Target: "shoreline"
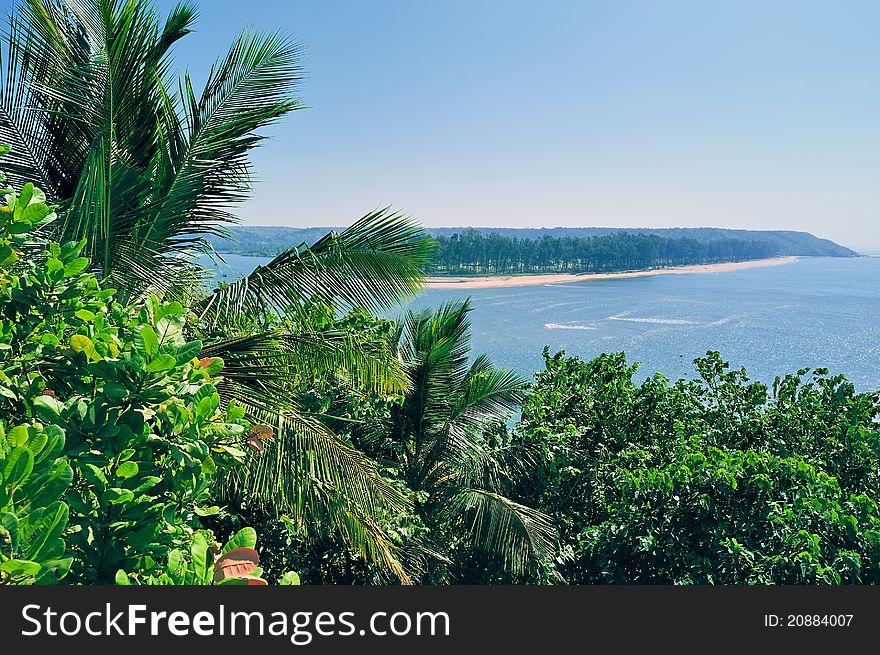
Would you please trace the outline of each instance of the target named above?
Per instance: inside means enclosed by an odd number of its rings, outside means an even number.
[[[733,262],[675,267],[613,273],[559,274],[535,274],[477,277],[439,277],[429,278],[426,284],[426,289],[466,289],[528,286],[544,284],[557,284],[598,280],[621,279],[662,275],[717,273],[788,264],[798,261],[798,255],[781,257]]]

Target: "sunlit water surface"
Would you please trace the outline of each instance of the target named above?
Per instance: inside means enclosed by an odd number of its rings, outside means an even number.
[[[792,264],[713,274],[673,275],[510,288],[429,290],[411,304],[419,309],[470,296],[474,307],[472,315],[474,351],[489,353],[498,364],[530,373],[543,367],[541,352],[544,346],[589,358],[603,352],[624,350],[631,361],[641,362],[641,377],[660,370],[672,378],[693,375],[692,360],[710,349],[717,350],[735,366],[745,366],[751,377],[772,383],[774,376],[807,367],[824,367],[847,374],[860,390],[880,389],[880,258],[803,258]],[[225,255],[227,263],[221,273],[228,281],[267,261],[261,258]]]

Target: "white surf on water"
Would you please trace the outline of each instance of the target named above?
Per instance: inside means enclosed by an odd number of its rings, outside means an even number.
[[[594,330],[598,329],[594,326],[584,325],[577,325],[550,323],[545,323],[544,327],[547,329],[566,330]]]
[[[619,321],[623,321],[637,323],[661,324],[670,325],[685,325],[694,324],[694,321],[682,319],[671,319],[651,317],[629,317],[617,315],[618,316],[611,316],[606,320]]]

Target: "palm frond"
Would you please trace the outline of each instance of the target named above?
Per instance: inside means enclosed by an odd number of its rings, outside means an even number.
[[[275,409],[282,410],[291,406],[295,388],[305,379],[332,378],[336,382],[375,393],[391,394],[405,392],[408,382],[398,362],[392,358],[386,344],[382,342],[360,339],[346,332],[334,331],[312,332],[292,332],[281,328],[224,339],[205,346],[203,356],[221,357],[224,361],[224,380],[221,384],[221,393],[225,393],[229,399],[245,393],[249,402],[256,403],[268,411]]]
[[[138,212],[150,220],[139,220],[144,226],[139,235],[143,241],[190,247],[201,235],[222,234],[224,226],[237,221],[228,210],[246,198],[252,189],[248,152],[266,138],[257,131],[270,125],[288,113],[304,106],[290,94],[302,78],[299,47],[277,32],[264,35],[246,32],[236,39],[226,56],[212,67],[203,92],[197,98],[188,75],[182,80],[178,94],[171,94],[166,86],[161,88],[163,110],[159,117],[161,144],[156,162],[154,199],[143,206]],[[183,112],[174,111],[179,100]]]
[[[240,405],[252,421],[272,425],[277,436],[241,468],[224,475],[218,487],[222,497],[275,514],[285,513],[298,521],[319,522],[326,532],[337,532],[359,555],[393,574],[400,582],[411,582],[407,572],[396,555],[393,542],[379,525],[381,519],[409,508],[409,500],[382,478],[373,461],[335,435],[325,424],[296,408],[296,390],[305,378],[327,377],[385,393],[405,390],[405,377],[385,351],[359,347],[350,334],[337,332],[299,333],[274,330],[224,340],[204,347],[202,355],[223,357],[225,375],[218,388],[222,398]]]
[[[0,95],[0,138],[14,147],[3,166],[11,181],[18,187],[29,181],[36,181],[53,202],[57,202],[73,189],[85,147],[74,122],[59,120],[46,111],[47,100],[40,91],[40,85],[47,80],[55,79],[70,62],[89,47],[82,36],[72,30],[62,2],[30,2],[19,3],[9,17],[9,26],[4,36],[2,47],[2,91]]]
[[[523,400],[528,383],[527,379],[515,371],[504,369],[496,369],[487,356],[481,355],[476,358],[466,376],[459,395],[447,421],[447,427],[450,431],[458,433],[468,430],[484,429],[492,424],[509,419]]]
[[[534,572],[540,563],[548,560],[555,552],[556,531],[550,518],[538,511],[514,502],[499,494],[480,489],[466,488],[455,491],[441,511],[447,521],[460,525],[468,531],[471,547],[487,554],[497,556],[505,569],[517,575],[526,575]]]
[[[326,517],[326,531],[334,530],[343,536],[352,548],[368,560],[388,569],[403,582],[411,581],[394,553],[393,543],[379,526],[379,520],[411,509],[410,501],[382,477],[371,460],[358,450],[346,444],[319,422],[296,412],[267,412],[245,402],[240,402],[251,417],[274,427],[275,438],[267,442],[266,448],[243,467],[224,473],[217,487],[220,500],[233,501],[241,505],[257,507],[272,514],[286,513],[297,521]]]
[[[416,294],[423,287],[424,275],[422,269],[429,259],[433,246],[423,229],[409,217],[389,209],[384,209],[367,215],[341,233],[330,233],[310,247],[304,244],[284,252],[266,265],[257,267],[251,274],[229,285],[214,291],[199,308],[200,316],[208,323],[215,325],[230,321],[239,314],[264,315],[269,313],[298,314],[307,302],[317,299],[343,310],[358,308],[373,311],[388,309]]]
[[[243,34],[213,68],[203,92],[197,96],[187,75],[178,83],[172,75],[172,46],[190,31],[197,12],[189,2],[174,6],[163,22],[149,2],[118,0],[22,0],[12,18],[1,53],[3,77],[0,87],[0,139],[13,145],[13,155],[4,162],[12,181],[34,180],[63,211],[55,225],[58,241],[88,239],[86,253],[102,276],[112,275],[123,300],[135,300],[137,291],[167,277],[169,258],[190,266],[195,254],[211,251],[203,236],[222,233],[224,226],[237,221],[231,210],[251,191],[248,152],[265,138],[258,132],[302,104],[291,95],[302,74],[297,47],[280,34]],[[117,253],[138,250],[155,256],[153,261],[143,255],[135,268]]]

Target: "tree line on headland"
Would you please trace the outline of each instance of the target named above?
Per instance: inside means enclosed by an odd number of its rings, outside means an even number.
[[[439,250],[431,264],[433,273],[478,274],[540,272],[592,272],[665,266],[694,264],[782,256],[854,257],[857,253],[836,243],[804,232],[769,230],[744,230],[713,228],[539,228],[428,228],[427,232],[437,240]],[[222,236],[207,235],[210,245],[221,253],[273,258],[287,248],[301,244],[312,244],[329,232],[343,228],[302,228],[271,226],[233,226]]]
[[[770,244],[753,240],[725,239],[703,242],[690,238],[670,239],[657,236],[626,232],[603,236],[582,238],[555,238],[547,236],[536,240],[511,238],[495,234],[484,234],[475,230],[466,230],[458,234],[436,237],[437,250],[429,270],[436,274],[488,275],[496,274],[551,273],[580,273],[609,272],[723,262],[733,262],[774,257],[778,251]]]
[[[470,302],[405,312],[398,321],[379,318],[423,289],[436,244],[413,219],[387,210],[371,212],[347,228],[286,250],[242,279],[210,289],[202,255],[214,253],[210,242],[235,220],[229,210],[251,190],[249,154],[263,128],[298,109],[299,50],[280,34],[243,33],[214,67],[201,92],[172,66],[172,46],[191,31],[197,12],[180,3],[163,20],[148,0],[28,0],[17,5],[4,41],[0,109],[2,203],[0,210],[0,584],[247,585],[314,583],[536,583],[813,584],[880,583],[880,393],[858,393],[846,378],[818,368],[781,376],[769,387],[730,367],[715,351],[695,361],[696,379],[671,381],[658,373],[638,385],[624,353],[603,354],[590,361],[548,352],[533,382],[470,351]],[[619,245],[637,243],[668,259],[655,240],[613,234]]]

